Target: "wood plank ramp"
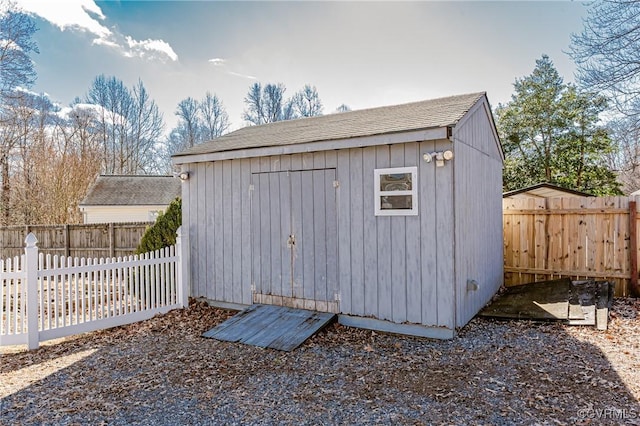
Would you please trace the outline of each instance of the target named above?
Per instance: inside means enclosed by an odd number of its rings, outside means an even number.
[[[260,347],[269,348],[285,351],[290,351],[298,347],[311,336],[332,322],[336,320],[336,314],[321,312],[272,305],[256,304],[247,308],[221,324],[204,333],[203,337],[212,338],[223,341],[243,343]]]

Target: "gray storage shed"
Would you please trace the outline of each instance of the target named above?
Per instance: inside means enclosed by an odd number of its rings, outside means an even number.
[[[475,93],[419,102],[246,127],[173,156],[173,162],[181,167],[183,207],[184,255],[189,268],[191,296],[202,297],[217,306],[239,308],[255,303],[275,304],[338,313],[341,324],[437,338],[452,338],[491,298],[503,282],[502,213],[502,176],[503,156],[486,93]]]

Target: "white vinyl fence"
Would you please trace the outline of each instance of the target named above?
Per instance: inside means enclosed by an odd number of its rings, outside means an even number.
[[[26,344],[31,349],[36,349],[41,341],[137,322],[176,308],[187,307],[188,295],[181,260],[181,230],[179,229],[176,245],[141,255],[101,259],[73,258],[38,254],[37,239],[30,233],[25,240],[25,253],[12,259],[0,260],[0,346]]]

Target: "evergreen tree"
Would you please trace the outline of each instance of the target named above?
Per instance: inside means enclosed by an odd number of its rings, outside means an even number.
[[[496,110],[497,124],[506,157],[503,179],[504,190],[513,190],[543,182],[551,183],[564,187],[600,195],[620,194],[620,186],[613,171],[606,166],[606,157],[613,149],[613,144],[605,128],[599,124],[599,114],[607,108],[607,101],[604,97],[579,90],[573,85],[565,84],[547,55],[536,61],[536,66],[531,75],[516,80],[511,101],[505,105],[499,105]]]
[[[136,251],[137,254],[153,251],[176,244],[177,230],[181,225],[182,221],[181,208],[181,199],[177,198],[172,201],[165,212],[160,214],[153,225],[146,230]]]

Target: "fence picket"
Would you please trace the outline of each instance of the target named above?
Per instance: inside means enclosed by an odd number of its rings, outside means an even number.
[[[172,298],[173,293],[186,298],[185,282],[179,274],[180,254],[173,247],[141,255],[105,258],[91,258],[64,256],[38,253],[37,238],[30,233],[26,240],[25,255],[0,260],[0,345],[17,344],[27,344],[30,349],[37,347],[40,341],[129,323],[149,318],[156,314],[187,305],[182,298]]]
[[[631,275],[639,271],[630,271],[629,224],[629,197],[572,197],[541,199],[532,202],[527,199],[503,199],[503,217],[505,282],[507,286],[562,277],[607,279],[616,282],[615,296],[626,296],[630,293],[629,284]],[[524,251],[533,249],[535,253],[533,258],[525,256]]]
[[[22,330],[19,327],[22,314],[23,314],[24,310],[22,307],[22,303],[24,302],[24,298],[20,297],[19,287],[15,279],[13,279],[12,282],[14,294],[12,306],[13,311],[14,323],[13,330],[16,334]],[[16,257],[14,264],[14,271],[17,271],[18,267],[18,257]]]

